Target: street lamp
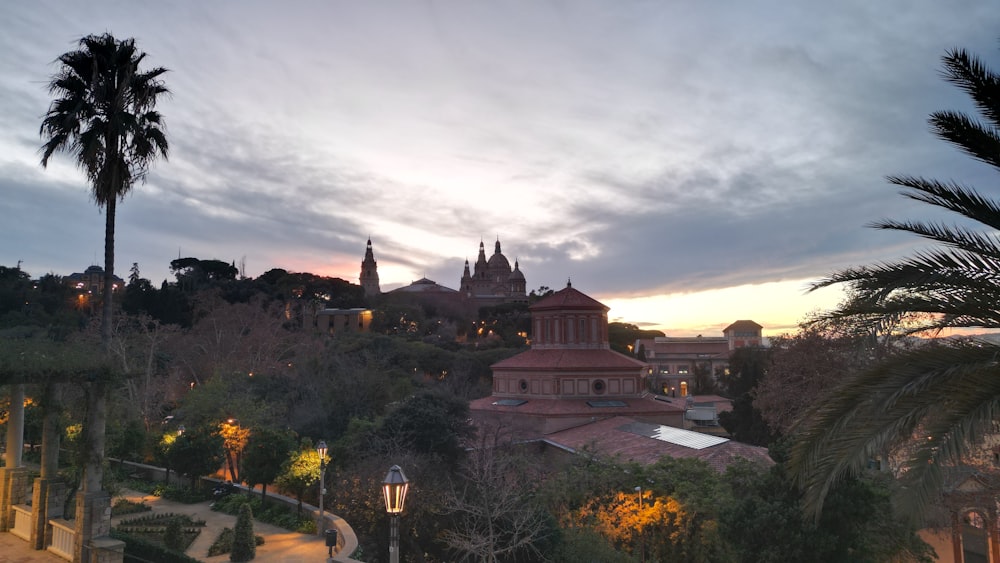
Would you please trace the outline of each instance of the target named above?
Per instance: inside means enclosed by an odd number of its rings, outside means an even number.
[[[398,465],[393,465],[386,475],[382,485],[386,509],[391,518],[389,554],[391,563],[399,563],[398,545],[399,541],[399,514],[403,511],[405,499],[409,486],[409,482]]]
[[[322,537],[325,532],[325,521],[323,503],[325,492],[325,471],[326,467],[325,460],[328,449],[324,440],[318,442],[316,450],[320,458],[319,509],[319,516],[318,535]]]

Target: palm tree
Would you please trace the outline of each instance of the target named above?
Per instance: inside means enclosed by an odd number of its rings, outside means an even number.
[[[114,286],[114,244],[116,203],[126,195],[137,181],[144,181],[150,164],[158,155],[166,158],[168,147],[161,115],[154,110],[158,97],[168,91],[160,78],[167,70],[159,67],[144,72],[139,67],[146,54],[137,50],[133,39],[117,40],[110,34],[84,36],[79,42],[79,49],[59,56],[61,67],[49,83],[49,92],[55,96],[42,122],[40,133],[43,138],[41,165],[46,167],[51,156],[59,150],[71,153],[91,184],[92,194],[98,206],[106,210],[105,258],[101,339],[104,351],[109,349],[112,331],[112,298]],[[96,493],[101,490],[106,414],[106,376],[98,376],[84,387],[87,393],[86,438],[83,491]]]
[[[789,463],[805,496],[806,508],[818,516],[827,492],[843,477],[860,472],[872,459],[879,459],[889,450],[909,452],[903,470],[904,491],[920,506],[941,486],[943,467],[959,463],[979,446],[1000,418],[1000,346],[984,341],[945,340],[896,353],[848,381],[803,416]],[[958,183],[907,176],[891,176],[889,182],[903,188],[902,196],[959,214],[961,223],[881,220],[872,227],[911,233],[937,243],[931,248],[899,260],[846,269],[814,284],[814,289],[845,282],[854,292],[845,304],[827,314],[825,319],[844,319],[877,329],[893,324],[902,318],[910,319],[906,333],[936,332],[946,328],[991,328],[1000,328],[1000,203]],[[933,113],[929,120],[932,132],[974,158],[1000,170],[1000,78],[977,58],[963,50],[953,50],[944,55],[944,78],[969,94],[982,120],[953,110]]]
[[[160,78],[167,70],[159,67],[144,72],[138,68],[146,54],[137,50],[133,39],[117,40],[109,33],[87,36],[79,40],[80,49],[63,54],[58,59],[62,66],[49,84],[49,92],[55,96],[43,120],[40,132],[44,140],[41,163],[44,168],[55,151],[70,152],[87,175],[95,202],[106,212],[104,287],[101,332],[102,344],[107,347],[111,339],[112,298],[114,279],[114,244],[116,203],[126,195],[137,181],[144,181],[150,164],[158,156],[167,157],[168,146],[161,116],[154,108],[160,95],[169,92]]]

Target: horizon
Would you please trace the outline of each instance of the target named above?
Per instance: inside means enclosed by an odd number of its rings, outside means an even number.
[[[385,288],[426,277],[450,287],[460,278],[463,259],[475,256],[479,241],[502,240],[505,255],[519,261],[530,288],[559,287],[568,280],[612,308],[611,316],[639,325],[708,334],[736,319],[754,319],[771,335],[792,331],[812,311],[833,309],[844,295],[837,287],[808,293],[807,286],[842,268],[899,258],[923,247],[922,241],[864,227],[882,218],[954,220],[899,196],[884,176],[901,173],[956,181],[985,190],[994,172],[930,134],[926,117],[937,110],[975,111],[965,94],[940,77],[940,59],[949,48],[964,47],[995,69],[1000,12],[986,3],[956,9],[927,0],[794,5],[764,1],[684,6],[641,2],[500,5],[346,4],[299,0],[286,7],[265,2],[140,4],[7,3],[0,6],[4,64],[0,70],[0,192],[0,211],[7,219],[0,243],[0,265],[23,261],[27,272],[87,267],[81,256],[103,257],[103,219],[71,158],[56,154],[46,169],[40,168],[38,127],[51,99],[46,89],[59,55],[75,48],[78,37],[106,31],[135,39],[148,67],[168,67],[164,80],[171,93],[156,106],[166,120],[170,152],[118,206],[115,273],[121,277],[135,261],[149,280],[169,279],[166,266],[176,255],[246,263],[246,275],[259,276],[267,266],[355,281],[367,238],[372,237]]]

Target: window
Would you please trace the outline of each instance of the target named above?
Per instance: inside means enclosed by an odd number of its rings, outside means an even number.
[[[523,379],[519,381],[519,388],[522,392],[526,392],[528,389],[528,382]]]
[[[680,397],[684,397],[688,396],[688,383],[685,381],[681,381],[680,384]]]
[[[677,365],[677,373],[680,374],[688,374],[690,368],[688,364]]]
[[[606,388],[605,384],[603,380],[595,380],[592,385],[592,388],[595,394],[602,394],[605,392]]]

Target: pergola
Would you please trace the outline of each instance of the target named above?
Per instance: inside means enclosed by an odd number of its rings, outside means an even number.
[[[25,338],[4,338],[0,349],[0,384],[9,388],[10,409],[5,440],[4,467],[0,468],[0,532],[9,532],[26,540],[34,550],[48,549],[76,563],[90,562],[117,563],[123,560],[124,543],[109,537],[111,505],[110,495],[101,489],[106,414],[106,388],[114,373],[104,356],[97,353],[98,346],[88,343],[71,343],[31,337]],[[63,522],[63,505],[69,490],[58,474],[60,418],[62,412],[61,389],[68,385],[79,385],[85,390],[87,404],[84,425],[84,442],[87,448],[82,486],[77,496],[74,522]],[[43,413],[40,475],[32,481],[22,458],[24,442],[24,406],[27,385],[37,386]]]

